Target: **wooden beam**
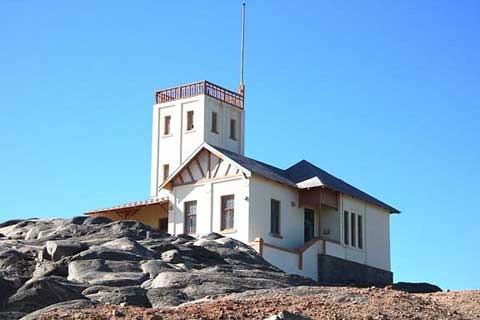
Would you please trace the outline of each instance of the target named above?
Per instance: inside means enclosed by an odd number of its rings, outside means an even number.
[[[207,177],[204,172],[200,163],[197,156],[196,158],[195,156],[195,162],[197,165],[199,169],[202,176],[203,177],[206,179]]]
[[[188,165],[187,164],[186,168],[192,182],[195,181],[192,173]]]
[[[217,175],[221,164],[223,160],[220,158],[218,158],[217,166],[215,171],[214,173],[214,177],[213,175],[214,179]]]
[[[231,164],[228,164],[228,166],[224,176],[228,176],[229,170],[230,172]]]
[[[208,178],[211,178],[211,152],[208,152],[207,161],[208,163],[207,164]]]
[[[179,172],[178,175],[179,178],[181,183],[183,184],[185,182],[182,176],[182,172]]]

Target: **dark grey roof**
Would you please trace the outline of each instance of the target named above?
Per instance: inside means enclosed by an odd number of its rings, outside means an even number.
[[[213,146],[216,149],[246,169],[254,173],[275,181],[294,187],[297,187],[296,183],[291,180],[288,176],[287,172],[284,170],[270,165],[247,157],[225,149],[219,147]]]
[[[305,160],[304,159],[286,170],[286,171],[291,180],[297,183],[317,176],[325,186],[336,191],[341,192],[366,201],[381,207],[387,209],[392,213],[400,213],[400,211],[379,200],[342,180],[321,169]]]
[[[285,170],[270,165],[247,157],[225,149],[214,146],[213,147],[237,163],[253,173],[260,175],[267,178],[296,188],[298,183],[314,177],[318,177],[325,187],[366,201],[386,209],[393,213],[400,213],[400,211],[358,189],[338,178],[321,169],[307,161],[303,160]]]

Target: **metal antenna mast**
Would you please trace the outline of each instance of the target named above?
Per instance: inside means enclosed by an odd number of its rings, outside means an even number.
[[[240,77],[240,83],[239,92],[243,97],[245,92],[244,79],[244,62],[245,56],[244,52],[245,52],[244,48],[245,38],[245,9],[246,5],[245,0],[242,4],[242,24],[241,45],[241,56]]]

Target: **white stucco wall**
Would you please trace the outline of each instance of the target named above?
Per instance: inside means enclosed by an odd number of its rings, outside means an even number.
[[[249,241],[253,241],[256,237],[260,237],[269,243],[287,248],[296,248],[304,245],[304,209],[298,207],[298,191],[285,185],[254,175],[250,179],[250,198],[249,202],[250,206],[250,237]],[[270,235],[271,198],[280,201],[280,231],[282,238],[278,238]]]
[[[290,252],[267,246],[268,245],[263,246],[263,258],[287,273],[301,275],[312,279],[318,282],[318,255],[321,253],[323,240],[319,240],[312,245],[301,254],[302,263],[300,268],[299,259],[299,254],[297,253]]]
[[[366,234],[367,253],[367,264],[379,268],[386,270],[391,270],[390,243],[390,214],[385,210],[381,208],[368,204],[367,207]]]
[[[244,242],[248,243],[249,233],[249,227],[248,202],[249,188],[248,179],[241,177],[236,177],[223,180],[211,180],[200,184],[175,187],[170,196],[170,200],[172,207],[169,213],[169,233],[176,234],[184,233],[184,203],[188,201],[197,201],[197,222],[196,235],[201,236],[213,232],[221,232],[221,196],[234,194],[234,231],[227,234],[228,236]]]
[[[163,181],[163,164],[169,164],[169,171],[171,173],[203,143],[204,129],[203,121],[204,117],[204,106],[205,96],[202,95],[194,97],[153,105],[152,149],[151,188],[151,197],[169,195],[165,192],[158,194],[158,187]],[[187,111],[194,111],[194,129],[190,131],[186,131],[187,119]],[[164,135],[164,120],[165,116],[171,116],[170,131],[170,135]]]
[[[205,141],[211,145],[218,146],[243,155],[244,141],[244,128],[243,124],[244,118],[244,110],[208,96],[206,96],[205,113]],[[236,122],[236,140],[230,139],[230,119],[234,119]],[[217,121],[218,133],[211,132],[212,124],[212,112],[216,112],[218,116]]]
[[[340,241],[340,230],[339,213],[337,209],[324,205],[320,208],[320,236],[326,239],[338,242]]]
[[[243,154],[244,142],[244,110],[206,95],[201,95],[193,97],[153,105],[152,147],[151,182],[150,193],[151,197],[158,197],[169,196],[165,191],[158,192],[158,187],[163,181],[163,164],[169,164],[169,172],[171,173],[182,163],[204,142]],[[218,120],[219,134],[211,133],[211,113],[214,111],[218,113]],[[230,127],[230,119],[235,119],[237,123],[237,140],[229,139]],[[187,111],[194,111],[194,130],[187,131]],[[170,135],[164,136],[164,116],[171,116]]]
[[[343,194],[341,195],[341,213],[340,217],[341,231],[341,239],[342,245],[345,249],[345,259],[369,265],[378,268],[386,270],[390,270],[390,230],[389,223],[390,215],[388,210],[372,205],[362,200]],[[345,210],[363,215],[363,222],[364,226],[363,239],[364,249],[355,248],[344,244],[343,233],[344,228],[343,213]]]

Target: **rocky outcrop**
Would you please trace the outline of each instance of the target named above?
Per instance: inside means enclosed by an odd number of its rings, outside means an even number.
[[[62,278],[58,277],[48,277],[46,278],[34,279],[28,282],[23,286],[13,295],[9,298],[7,308],[8,311],[24,312],[32,312],[50,305],[65,301],[81,299],[85,297],[80,293],[86,288],[82,285],[69,282]]]
[[[71,219],[32,219],[12,221],[0,225],[0,232],[6,236],[0,239],[0,307],[7,309],[0,316],[16,317],[29,313],[28,319],[35,319],[45,312],[76,306],[80,308],[97,304],[127,305],[147,308],[156,307],[175,306],[198,299],[254,289],[281,288],[298,285],[313,284],[310,280],[297,276],[287,275],[265,261],[250,247],[238,241],[215,234],[198,239],[186,235],[172,236],[153,229],[136,221],[113,221],[102,217],[76,217]]]
[[[442,290],[441,288],[435,285],[428,283],[399,282],[390,286],[392,289],[406,292],[411,293],[428,293],[441,292]]]

